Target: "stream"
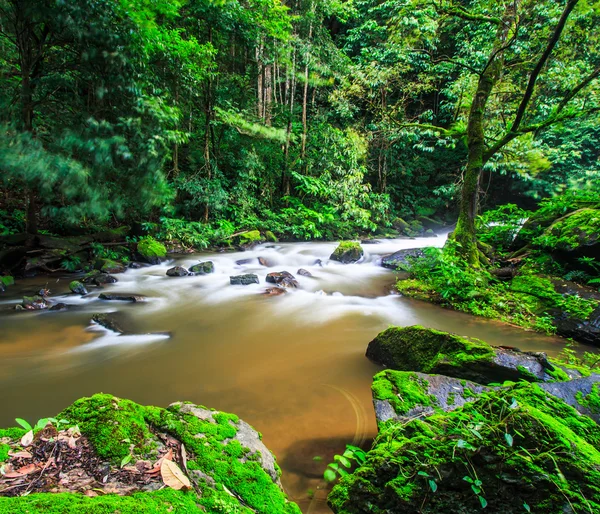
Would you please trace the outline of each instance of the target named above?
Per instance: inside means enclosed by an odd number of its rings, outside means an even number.
[[[401,249],[443,245],[445,237],[389,240],[363,245],[365,256],[359,263],[344,265],[327,259],[338,244],[332,242],[265,244],[246,252],[179,255],[164,264],[118,274],[119,283],[92,289],[85,298],[67,293],[72,275],[43,276],[19,281],[0,298],[0,426],[14,426],[15,416],[32,421],[54,415],[78,398],[102,391],[143,403],[164,406],[182,399],[238,415],[262,433],[265,444],[274,452],[283,471],[282,481],[290,498],[297,502],[305,513],[327,513],[326,497],[328,489],[321,476],[327,463],[349,443],[367,445],[377,432],[370,391],[372,375],[381,369],[364,357],[368,342],[389,325],[421,325],[482,339],[492,344],[516,346],[523,350],[545,351],[552,357],[562,349],[565,341],[394,295],[395,273],[380,266],[381,257]],[[11,309],[22,297],[46,285],[52,291],[51,300],[70,304],[66,312],[17,312]],[[295,275],[300,287],[278,297],[264,295],[266,273],[285,270]],[[166,277],[166,270],[176,264],[188,267],[202,260],[214,261],[215,274],[177,278]],[[92,314],[113,311],[123,328],[133,335],[118,335],[90,322]],[[98,300],[100,291],[147,295],[148,302],[131,304]],[[231,286],[228,277],[248,273],[258,274],[261,284]],[[314,277],[298,276],[299,267],[308,270]],[[259,264],[257,257],[265,258],[268,268]]]

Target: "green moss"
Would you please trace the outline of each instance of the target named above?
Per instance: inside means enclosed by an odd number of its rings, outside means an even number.
[[[107,394],[98,394],[88,398],[79,399],[59,415],[59,420],[63,418],[79,426],[81,430],[89,439],[101,457],[110,459],[113,463],[117,463],[130,453],[130,446],[133,446],[133,452],[142,455],[149,454],[152,448],[147,447],[152,438],[145,421],[145,409],[141,406],[130,401],[121,399]]]
[[[588,245],[597,242],[600,231],[600,210],[591,208],[584,208],[573,212],[557,220],[541,235],[533,239],[532,244],[548,250],[565,250],[569,251],[574,250],[584,245]]]
[[[198,513],[197,496],[192,492],[175,491],[171,489],[165,489],[156,492],[148,493],[136,493],[130,496],[107,495],[90,498],[84,495],[64,493],[52,494],[32,494],[24,497],[6,498],[0,498],[0,512],[15,514],[31,514],[35,513],[52,514],[138,514],[143,512],[155,514],[188,513]],[[242,511],[214,510],[215,513],[224,512],[244,512]]]
[[[354,262],[359,260],[363,256],[364,252],[362,247],[359,243],[352,241],[342,241],[330,256],[331,260],[336,260],[342,262]]]
[[[580,392],[577,393],[576,398],[579,404],[583,406],[588,408],[593,414],[600,414],[600,383],[595,383],[592,387],[591,391],[586,397]]]
[[[14,278],[11,276],[0,276],[0,280],[4,285],[5,286],[10,286],[14,285]]]
[[[428,382],[420,377],[415,373],[409,372],[402,372],[391,370],[385,370],[375,375],[372,386],[373,399],[377,400],[388,401],[396,413],[401,416],[406,414],[417,405],[424,406],[435,406],[437,403],[434,396],[427,394]]]
[[[523,366],[517,366],[517,370],[523,375],[523,378],[533,382],[539,381],[538,380],[537,376],[532,373],[526,368]]]
[[[266,230],[264,236],[265,234],[265,239],[270,242],[278,242],[278,239],[272,231]]]
[[[258,242],[262,240],[262,236],[258,230],[253,230],[251,231],[244,232],[238,235],[240,244],[248,244]]]
[[[167,253],[165,246],[161,243],[157,241],[151,236],[146,236],[139,241],[137,245],[137,252],[143,257],[149,260],[165,258]]]
[[[580,415],[566,403],[546,393],[536,384],[520,383],[503,390],[481,393],[474,402],[447,413],[437,413],[425,419],[416,419],[400,424],[389,424],[379,434],[363,465],[338,483],[328,498],[329,504],[336,514],[351,514],[399,512],[419,512],[425,514],[448,512],[480,512],[480,503],[463,477],[482,480],[482,493],[488,504],[486,511],[494,513],[523,512],[523,504],[528,503],[532,512],[563,513],[563,505],[569,505],[572,512],[597,512],[600,507],[600,452],[598,448],[600,429],[590,418]],[[437,491],[433,494],[422,474],[436,478]]]
[[[2,443],[0,443],[0,462],[5,462],[8,458],[8,453],[10,449],[10,446],[6,444]]]
[[[546,369],[546,373],[552,377],[554,381],[561,382],[569,381],[570,379],[569,375],[562,369],[560,367],[554,366],[554,369]]]
[[[399,280],[396,285],[397,290],[404,296],[434,303],[442,303],[442,299],[432,287],[422,281],[415,279],[407,279],[405,280]]]

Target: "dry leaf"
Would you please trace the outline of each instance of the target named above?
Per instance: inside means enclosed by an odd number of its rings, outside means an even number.
[[[168,460],[172,461],[173,459],[173,451],[172,449],[168,449],[170,450],[162,457],[166,460]]]
[[[30,464],[17,469],[18,470],[16,471],[22,475],[26,475],[37,471],[38,470],[38,466],[34,464]]]
[[[191,488],[191,484],[189,479],[173,461],[165,459],[161,466],[161,474],[163,481],[167,486],[177,490],[185,488]]]
[[[76,443],[77,439],[75,439],[72,435],[68,440],[68,444],[69,448],[74,449],[76,449]]]
[[[27,451],[19,451],[17,452],[9,452],[9,456],[17,458],[20,458],[29,459],[33,457],[31,453]]]
[[[32,444],[34,437],[33,430],[31,430],[25,434],[21,439],[21,445],[24,447],[30,446]]]

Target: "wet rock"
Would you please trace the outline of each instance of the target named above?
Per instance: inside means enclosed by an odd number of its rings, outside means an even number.
[[[114,318],[114,317],[109,314],[100,313],[102,314],[94,314],[92,317],[92,321],[111,331],[121,334],[125,333],[125,332]]]
[[[146,266],[148,266],[148,264],[143,264],[139,262],[130,262],[127,266],[131,269],[140,269]]]
[[[117,278],[111,275],[103,273],[101,273],[97,275],[90,281],[95,285],[98,286],[101,286],[118,282]]]
[[[84,285],[79,281],[73,281],[69,284],[69,288],[71,292],[75,294],[84,295],[88,294],[88,292]]]
[[[157,241],[151,236],[148,236],[143,238],[138,242],[136,251],[140,260],[154,265],[159,264],[166,258],[167,251],[165,246],[161,243]]]
[[[276,284],[282,287],[290,288],[294,288],[298,286],[298,283],[295,278],[292,274],[286,271],[279,272],[272,272],[266,275],[266,282]]]
[[[95,267],[100,271],[107,274],[112,274],[125,273],[126,269],[125,265],[115,261],[108,259],[101,259],[95,263]]]
[[[180,277],[187,276],[191,273],[185,268],[181,266],[176,266],[167,270],[166,275],[170,277]]]
[[[507,266],[508,267],[496,268],[490,269],[490,273],[499,279],[504,280],[510,280],[515,277],[517,269],[513,267]]]
[[[26,296],[23,297],[22,306],[25,310],[44,310],[49,308],[50,304],[44,296],[38,294],[30,297]]]
[[[374,376],[372,387],[374,407],[378,426],[388,421],[404,422],[419,416],[427,416],[435,413],[451,411],[475,400],[479,393],[490,390],[490,388],[473,382],[440,375],[431,375],[422,373],[386,370]]]
[[[68,309],[68,305],[64,303],[58,303],[54,305],[48,310],[53,311],[64,311]]]
[[[236,265],[243,265],[250,264],[254,262],[254,259],[252,258],[244,258],[246,259],[242,259],[235,261]]]
[[[417,248],[419,249],[404,249],[383,257],[381,263],[383,267],[396,270],[399,266],[405,269],[410,268],[411,262],[414,259],[422,258],[425,255],[423,249]]]
[[[99,299],[110,301],[118,301],[135,303],[148,301],[146,297],[142,295],[130,294],[108,293],[102,293],[99,295]]]
[[[243,274],[245,275],[230,276],[230,285],[242,285],[259,284],[259,279],[257,275],[253,274]]]
[[[211,261],[205,261],[194,265],[189,268],[190,272],[196,275],[202,275],[209,274],[214,272],[214,263]]]
[[[301,268],[297,270],[297,274],[301,276],[309,277],[313,277],[313,276],[308,270]]]
[[[259,264],[265,267],[270,267],[270,265],[268,261],[263,257],[258,257],[258,260]]]
[[[553,379],[552,373],[556,373],[554,366],[547,361],[545,354],[523,353],[491,346],[481,340],[468,338],[419,326],[410,327],[392,327],[382,332],[369,344],[366,355],[375,362],[399,371],[413,371],[434,374],[440,374],[474,381],[482,384],[501,383],[508,380],[547,381]]]
[[[590,315],[587,320],[583,320],[571,317],[566,313],[562,312],[557,312],[554,321],[558,334],[566,338],[572,338],[577,341],[586,344],[596,346],[600,346],[600,307],[597,307]]]
[[[380,240],[374,239],[363,239],[359,242],[362,244],[380,244],[381,242]]]
[[[323,265],[322,260],[320,259],[316,259],[314,263],[315,266],[319,266],[322,267]]]
[[[329,259],[341,262],[342,264],[346,264],[353,263],[359,261],[362,257],[364,253],[362,248],[359,243],[354,242],[350,241],[342,241],[332,254]]]
[[[268,296],[278,296],[287,293],[286,289],[285,289],[281,287],[272,287],[266,289],[264,294]]]
[[[600,424],[600,374],[592,374],[592,375],[563,382],[556,382],[540,384],[540,387],[555,397],[559,398],[579,412],[593,419],[596,423]]]

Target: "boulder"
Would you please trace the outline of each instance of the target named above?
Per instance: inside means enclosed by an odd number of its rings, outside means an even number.
[[[259,264],[265,267],[269,267],[270,265],[270,263],[263,257],[258,257],[258,260]]]
[[[297,270],[297,274],[301,276],[309,277],[313,277],[313,276],[308,270],[301,268]]]
[[[274,243],[278,242],[278,239],[272,231],[267,230],[264,234],[265,240],[269,242],[274,242]]]
[[[26,310],[44,310],[49,308],[50,304],[43,295],[36,295],[32,296],[23,296],[22,307]]]
[[[292,274],[286,271],[282,271],[280,272],[272,272],[267,274],[266,278],[266,282],[276,284],[282,287],[290,288],[292,287],[294,288],[298,286],[298,283],[295,278]]]
[[[571,513],[578,512],[600,512],[600,427],[590,418],[580,414],[572,407],[535,384],[522,382],[508,387],[474,393],[474,400],[447,412],[440,408],[425,419],[417,415],[400,423],[389,421],[381,426],[381,430],[366,458],[353,473],[342,478],[328,496],[328,503],[335,514],[346,514],[418,512],[424,514],[455,513],[463,514],[480,512],[483,505],[487,514],[519,514],[525,512]]]
[[[588,376],[562,382],[551,382],[538,385],[548,393],[555,397],[559,398],[582,414],[587,416],[594,420],[596,423],[600,424],[600,374],[595,373]]]
[[[121,334],[125,333],[118,323],[111,314],[100,313],[92,315],[92,322],[93,322],[111,331]]]
[[[253,274],[243,274],[245,275],[230,276],[230,285],[242,285],[259,284],[259,279],[257,275]]]
[[[70,282],[69,287],[70,291],[75,294],[84,295],[88,294],[88,292],[84,285],[84,284],[79,281],[74,281]]]
[[[166,258],[167,251],[165,246],[161,243],[157,241],[151,236],[148,236],[143,238],[138,242],[136,251],[138,255],[142,260],[151,264],[158,264]]]
[[[146,297],[142,295],[130,294],[108,293],[101,293],[98,298],[102,300],[113,301],[118,301],[136,303],[148,301]]]
[[[330,256],[330,259],[346,264],[353,263],[358,261],[363,257],[364,252],[360,244],[355,242],[349,241],[342,241],[339,245]]]
[[[238,265],[243,265],[250,264],[254,262],[254,258],[246,258],[244,259],[240,259],[235,261],[235,264]]]
[[[287,292],[285,288],[279,287],[272,287],[266,289],[264,294],[268,296],[277,296],[285,294]]]
[[[595,346],[600,346],[600,307],[597,307],[590,315],[587,320],[583,320],[569,316],[566,312],[557,312],[554,321],[558,334],[566,338],[571,338],[582,343]]]
[[[51,307],[50,307],[49,311],[63,311],[68,310],[69,306],[67,304],[60,302],[56,304],[55,304]]]
[[[214,263],[211,261],[205,261],[194,265],[189,268],[190,272],[196,275],[202,275],[209,274],[214,272]]]
[[[99,259],[95,264],[95,268],[103,273],[110,274],[114,274],[123,273],[127,270],[126,266],[121,263],[108,259]]]
[[[110,284],[118,282],[117,278],[111,275],[104,273],[98,273],[100,274],[94,276],[91,281],[94,285],[98,286],[102,286],[106,284]]]
[[[166,409],[153,406],[145,406],[107,394],[98,394],[91,397],[79,399],[55,417],[65,421],[65,426],[56,424],[52,417],[42,437],[36,437],[28,447],[30,454],[26,464],[35,466],[36,472],[25,476],[17,485],[14,497],[0,497],[0,512],[57,513],[61,512],[160,513],[212,513],[301,514],[298,506],[287,499],[280,482],[281,471],[273,455],[261,440],[261,434],[235,415],[188,403],[174,403]],[[0,431],[0,458],[8,473],[23,467],[23,457],[13,456],[21,448],[19,442],[25,431],[18,427]],[[50,457],[56,453],[60,466],[57,470],[48,465],[42,482],[36,471],[42,469]],[[5,478],[3,473],[0,477],[0,491],[15,484],[14,478]],[[19,495],[19,489],[35,494]],[[177,488],[182,482],[190,484],[182,489]],[[68,430],[76,425],[77,433]]]
[[[181,266],[176,266],[167,270],[166,275],[170,277],[182,277],[187,276],[191,273],[185,268]]]
[[[561,372],[549,363],[544,353],[526,353],[504,348],[493,347],[481,340],[468,338],[419,326],[391,327],[381,333],[369,343],[366,356],[375,362],[399,371],[414,371],[432,374],[441,374],[462,379],[471,380],[482,384],[499,383],[509,380],[545,381],[554,379],[554,375]]]
[[[415,249],[404,249],[383,257],[381,263],[384,268],[395,269],[401,268],[405,270],[409,269],[414,259],[422,258],[425,254],[422,248]]]

